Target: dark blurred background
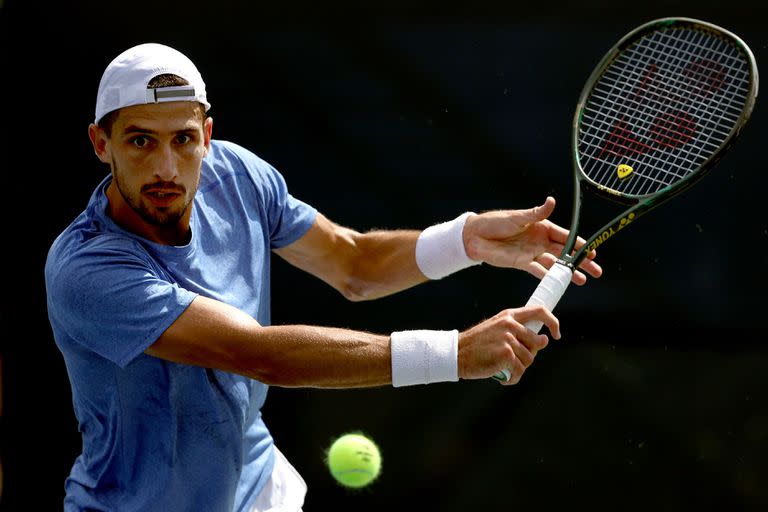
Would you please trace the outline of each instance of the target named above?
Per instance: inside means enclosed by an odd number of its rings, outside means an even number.
[[[50,242],[81,210],[104,173],[86,138],[99,79],[109,61],[128,46],[152,40],[174,46],[194,59],[207,83],[215,136],[243,144],[282,170],[293,193],[337,221],[360,230],[401,227],[422,228],[470,210],[532,207],[551,194],[559,201],[552,220],[567,227],[571,208],[570,124],[580,89],[595,64],[615,41],[635,26],[658,17],[687,16],[716,23],[742,36],[762,64],[768,62],[768,6],[758,0],[626,2],[326,2],[141,2],[0,0],[3,208],[6,228],[2,355],[2,417],[0,427],[4,481],[0,503],[4,510],[61,510],[64,480],[80,446],[65,367],[47,325],[42,268]],[[489,380],[406,388],[333,391],[273,389],[263,411],[277,443],[309,482],[305,511],[458,510],[589,508],[595,510],[659,510],[702,509],[768,510],[768,356],[764,290],[768,281],[768,225],[762,192],[768,170],[766,104],[760,99],[742,139],[706,180],[600,248],[604,278],[570,289],[556,310],[564,337],[541,353],[518,386],[504,388]],[[349,304],[324,284],[276,261],[272,317],[275,323],[311,323],[384,332],[413,328],[464,329],[502,309],[523,305],[537,283],[530,274],[481,266],[379,301]],[[378,482],[358,493],[337,487],[324,466],[324,452],[334,437],[351,429],[369,433],[383,449],[383,472]],[[619,210],[599,204],[592,212]],[[585,215],[584,232],[596,228]]]

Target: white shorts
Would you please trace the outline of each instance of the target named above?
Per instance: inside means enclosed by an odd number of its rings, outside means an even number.
[[[269,479],[253,505],[250,512],[301,512],[307,490],[306,483],[298,472],[289,462],[279,449],[275,445],[275,461],[273,470]]]

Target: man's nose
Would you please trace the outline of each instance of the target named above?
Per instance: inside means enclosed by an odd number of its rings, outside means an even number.
[[[164,144],[158,153],[158,160],[156,161],[155,174],[160,180],[170,182],[174,180],[178,175],[176,156],[172,148]]]

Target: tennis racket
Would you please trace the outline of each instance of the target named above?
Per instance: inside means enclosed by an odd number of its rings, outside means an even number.
[[[732,146],[750,117],[758,93],[758,73],[753,54],[747,45],[733,33],[710,23],[688,18],[662,18],[643,24],[626,35],[603,57],[586,82],[578,102],[573,122],[572,149],[574,176],[574,196],[570,232],[561,255],[539,284],[527,304],[542,304],[552,311],[570,283],[574,270],[590,252],[633,223],[641,216],[687,189],[703,177]],[[625,205],[626,209],[595,232],[579,250],[574,251],[585,190]],[[538,334],[543,324],[538,321],[530,321],[525,326]],[[493,376],[498,381],[509,381],[510,371],[504,370]]]

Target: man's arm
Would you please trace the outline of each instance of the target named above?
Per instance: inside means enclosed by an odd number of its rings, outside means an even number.
[[[344,329],[298,325],[262,326],[253,318],[236,308],[210,298],[198,296],[165,332],[146,350],[147,354],[178,363],[214,368],[251,377],[267,384],[288,387],[350,388],[387,385],[392,382],[390,336]],[[558,320],[542,306],[505,310],[458,335],[458,377],[464,379],[488,378],[505,368],[511,369],[512,379],[507,384],[515,384],[531,363],[537,351],[545,347],[548,342],[547,336],[528,331],[523,324],[530,319],[542,321],[556,339],[560,337]]]
[[[290,263],[325,281],[351,300],[365,300],[379,298],[411,287],[427,280],[416,260],[416,247],[421,231],[376,231],[362,233],[337,225],[318,213],[316,222],[303,237],[291,244],[273,251]],[[495,266],[524,270],[540,280],[557,259],[568,236],[568,230],[547,220],[555,208],[555,200],[549,196],[542,205],[530,209],[491,211],[468,217],[462,231],[460,243],[469,261],[484,262]],[[572,280],[575,285],[585,285],[588,276],[599,277],[603,270],[594,262],[595,254],[593,250],[573,274]],[[578,237],[576,249],[583,245],[584,240]]]
[[[391,381],[389,337],[367,333],[332,328],[294,325],[286,326],[262,326],[253,318],[235,307],[204,296],[198,296],[166,331],[145,352],[150,355],[180,363],[214,368],[247,376],[265,383],[284,386],[339,387],[361,387],[383,385]]]
[[[415,247],[420,231],[405,230],[387,231],[374,231],[363,234],[332,222],[318,212],[315,222],[305,235],[290,245],[273,251],[291,264],[323,280],[351,300],[355,301],[375,299],[404,290],[427,280],[416,264]]]

